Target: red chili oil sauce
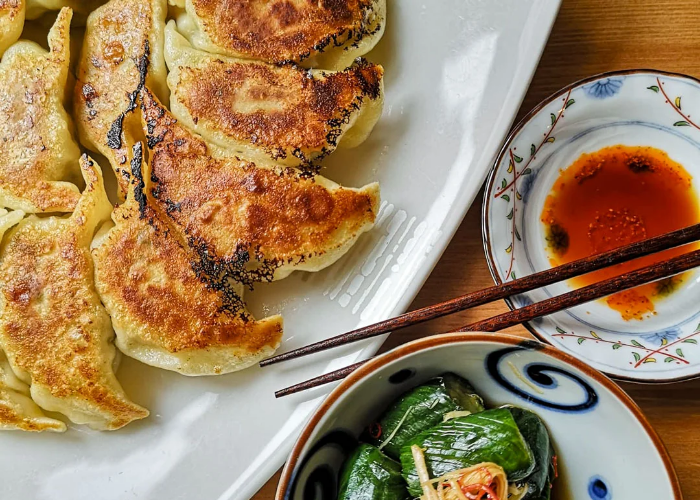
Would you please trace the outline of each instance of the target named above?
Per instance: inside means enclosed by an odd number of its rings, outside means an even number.
[[[545,202],[541,217],[545,232],[550,262],[555,266],[698,223],[700,219],[697,197],[692,186],[692,178],[683,166],[669,158],[665,152],[652,147],[616,145],[581,155],[572,165],[562,170]],[[615,294],[603,300],[626,320],[640,320],[655,312],[654,303],[679,288],[686,275],[680,275]],[[698,244],[692,244],[637,259],[573,279],[572,283],[579,287],[587,285],[664,260],[698,248]]]

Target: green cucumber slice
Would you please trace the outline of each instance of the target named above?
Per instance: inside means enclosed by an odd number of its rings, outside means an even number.
[[[427,467],[431,478],[438,477],[450,472],[484,462],[492,462],[501,466],[507,474],[509,482],[527,478],[535,468],[535,460],[509,409],[499,408],[449,420],[420,434],[406,443],[402,448],[400,455],[403,475],[409,487],[409,493],[416,498],[422,493],[410,447],[415,444],[423,450]]]
[[[405,500],[409,498],[405,483],[401,475],[401,468],[400,464],[386,456],[377,448],[368,444],[360,444],[344,464],[340,474],[340,482],[338,500]]]
[[[551,483],[554,479],[552,462],[553,452],[549,434],[543,421],[534,413],[528,410],[516,407],[507,407],[511,413],[521,433],[528,444],[533,454],[535,462],[535,467],[532,473],[520,483],[528,485],[528,491],[522,499],[537,499],[548,498]]]
[[[451,398],[459,404],[463,410],[469,411],[472,413],[477,413],[485,410],[483,399],[477,394],[475,390],[467,380],[459,376],[452,373],[447,373],[442,376],[444,385],[448,392]]]
[[[442,422],[444,415],[450,412],[465,410],[475,413],[484,410],[483,402],[480,396],[475,393],[473,387],[464,379],[452,373],[446,373],[406,392],[395,401],[384,413],[377,422],[370,426],[368,434],[368,441],[377,446],[390,457],[398,459],[403,445],[419,433]]]

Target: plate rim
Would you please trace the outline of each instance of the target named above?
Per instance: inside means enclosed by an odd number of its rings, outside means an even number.
[[[683,496],[679,478],[667,449],[663,442],[641,409],[627,393],[607,375],[600,371],[549,344],[509,334],[481,332],[459,332],[434,335],[418,339],[400,346],[372,359],[354,371],[338,384],[307,421],[295,443],[289,458],[284,467],[273,500],[287,500],[284,494],[289,486],[303,450],[313,431],[323,417],[340,398],[356,384],[371,376],[379,369],[397,360],[448,344],[488,343],[513,346],[536,344],[538,350],[563,362],[579,370],[600,384],[612,394],[616,400],[623,404],[645,431],[663,464],[674,496],[672,500],[682,500]]]
[[[446,237],[444,245],[432,253],[431,261],[425,263],[411,281],[411,286],[405,289],[396,305],[384,319],[393,317],[406,311],[420,291],[444,253],[484,184],[493,163],[493,159],[499,154],[500,146],[507,137],[530,85],[540,61],[561,6],[563,0],[532,0],[532,7],[539,6],[538,25],[541,29],[536,30],[537,38],[530,37],[531,43],[520,48],[523,52],[532,51],[533,56],[527,66],[519,62],[519,68],[524,74],[521,86],[511,95],[507,95],[496,123],[492,129],[499,131],[493,145],[494,152],[492,158],[479,168],[479,180],[465,196],[459,197],[449,210],[453,215],[452,227],[444,233]],[[250,480],[247,490],[254,496],[287,461],[300,434],[296,433],[294,440],[289,439],[284,442],[271,457],[266,468]],[[358,351],[353,362],[369,359],[377,353],[389,334],[385,334],[368,340],[366,347]],[[330,390],[320,395],[323,399],[313,410],[301,425],[298,432],[302,432],[308,422],[329,396]]]
[[[407,287],[401,295],[401,298],[386,319],[396,316],[405,312],[421,290],[452,240],[469,210],[473,205],[479,191],[484,187],[493,166],[493,157],[481,174],[480,183],[472,183],[476,187],[469,191],[467,196],[457,199],[466,200],[459,206],[459,210],[453,210],[457,203],[451,206],[449,211],[457,216],[450,230],[444,232],[446,237],[444,246],[437,252],[433,253],[432,261],[421,267],[419,271],[411,282],[411,287]],[[533,4],[538,3],[547,6],[550,17],[544,21],[545,29],[540,31],[542,34],[537,56],[533,58],[535,63],[528,71],[527,84],[523,85],[515,98],[504,101],[515,103],[511,106],[505,104],[502,110],[507,109],[509,118],[500,120],[494,128],[506,128],[499,134],[502,138],[497,143],[497,147],[510,137],[510,131],[519,109],[529,88],[541,58],[563,0],[532,0]],[[383,334],[368,340],[368,345],[358,352],[354,362],[368,359],[376,354],[390,334]],[[502,149],[497,149],[494,158],[500,156]],[[332,391],[328,391],[323,397],[327,397]]]
[[[513,141],[522,130],[542,109],[563,96],[569,91],[606,78],[636,74],[647,74],[691,80],[700,86],[700,79],[686,74],[649,68],[630,68],[598,73],[578,80],[567,85],[547,96],[535,106],[512,128],[491,167],[484,186],[484,191],[487,195],[496,180],[498,168]],[[496,270],[489,231],[489,225],[488,214],[491,201],[490,196],[485,195],[482,202],[481,219],[482,243],[490,275],[496,285],[504,284]],[[664,385],[700,379],[700,366],[697,373],[668,378],[639,378],[618,374],[613,374],[604,370],[588,366],[615,380],[623,381],[641,385]],[[529,321],[522,324],[537,340],[560,351],[560,349],[541,333]],[[511,311],[517,309],[511,298],[503,299]]]

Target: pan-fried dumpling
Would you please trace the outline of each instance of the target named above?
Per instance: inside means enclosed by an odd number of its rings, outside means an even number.
[[[386,0],[320,0],[311,2],[306,0],[175,0],[175,4],[186,8],[177,18],[178,29],[199,49],[243,58],[256,59],[272,63],[289,62],[301,62],[303,66],[330,69],[343,69],[351,64],[354,59],[369,52],[382,36],[385,24]]]
[[[81,143],[93,151],[101,153],[109,160],[118,180],[120,200],[124,198],[128,185],[129,148],[142,136],[140,117],[136,102],[140,88],[145,84],[161,98],[166,98],[167,94],[165,63],[163,57],[163,31],[167,9],[166,0],[112,0],[89,15],[83,47],[78,68],[74,97],[74,111]]]
[[[294,270],[317,271],[333,263],[349,249],[361,234],[372,227],[379,206],[379,189],[376,183],[357,189],[343,188],[321,176],[309,177],[292,168],[262,168],[234,157],[214,157],[206,143],[183,126],[145,89],[143,94],[144,117],[150,151],[150,169],[153,180],[153,196],[187,238],[187,244],[194,249],[204,264],[221,270],[242,283],[283,278]]]
[[[66,427],[63,422],[45,416],[41,409],[29,398],[29,386],[15,376],[10,367],[4,352],[0,349],[0,430],[14,430],[37,431],[49,430],[60,432],[65,431]],[[25,216],[22,211],[9,212],[0,208],[0,241],[7,230],[18,223]]]
[[[78,163],[80,152],[71,134],[71,123],[63,105],[69,60],[69,28],[72,14],[70,9],[62,9],[48,36],[50,52],[46,51],[33,42],[20,41],[11,46],[5,53],[0,64],[0,156],[0,206],[31,212],[56,212],[73,210],[80,196],[79,188],[71,182],[80,182]]]
[[[139,164],[134,163],[132,184],[126,202],[114,210],[112,227],[102,229],[94,239],[92,252],[96,269],[96,285],[102,300],[111,316],[117,336],[116,344],[122,352],[147,364],[189,375],[214,375],[243,369],[272,354],[279,345],[282,332],[282,318],[275,316],[256,321],[245,309],[242,299],[242,286],[215,274],[192,258],[191,252],[183,247],[147,197],[144,178],[149,181],[149,175],[143,175]],[[133,160],[138,162],[138,153]]]
[[[0,57],[4,53],[7,48],[18,40],[22,32],[25,18],[25,0],[6,0],[0,3]]]
[[[74,422],[102,430],[117,429],[134,420],[146,417],[148,412],[128,399],[114,375],[113,366],[117,352],[112,343],[113,333],[110,320],[95,289],[93,267],[89,247],[97,225],[109,218],[112,207],[106,196],[100,170],[96,163],[84,156],[81,165],[86,187],[72,215],[68,217],[27,217],[8,232],[0,252],[0,346],[6,354],[13,371],[23,382],[30,384],[31,398],[45,410],[60,412]]]
[[[165,56],[170,72],[167,79],[171,92],[171,112],[183,123],[201,135],[205,139],[243,158],[257,162],[273,161],[292,166],[307,165],[332,152],[337,145],[353,147],[365,140],[381,115],[383,99],[382,67],[360,59],[350,68],[340,72],[326,72],[318,70],[305,70],[294,65],[278,66],[260,62],[213,55],[192,48],[188,41],[176,31],[173,21],[166,26]]]
[[[24,0],[26,3],[26,18],[31,20],[39,18],[43,14],[48,11],[57,10],[67,7],[80,14],[86,15],[106,0]]]

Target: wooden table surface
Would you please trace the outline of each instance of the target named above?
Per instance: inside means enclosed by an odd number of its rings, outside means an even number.
[[[534,77],[517,117],[516,122],[545,97],[574,81],[600,72],[632,68],[649,68],[684,73],[700,78],[700,2],[696,0],[563,0],[562,6]],[[677,471],[686,500],[700,500],[700,380],[653,387],[625,383],[621,384],[642,409],[668,449]],[[411,309],[427,306],[465,293],[492,285],[482,248],[480,224],[481,199],[478,197],[437,266],[412,305]],[[507,311],[505,303],[499,301],[453,317],[445,318],[392,334],[383,348],[385,350],[432,332],[441,332]],[[277,474],[255,495],[254,500],[273,500],[279,474]],[[505,331],[523,336],[530,336],[523,327],[515,327]]]

